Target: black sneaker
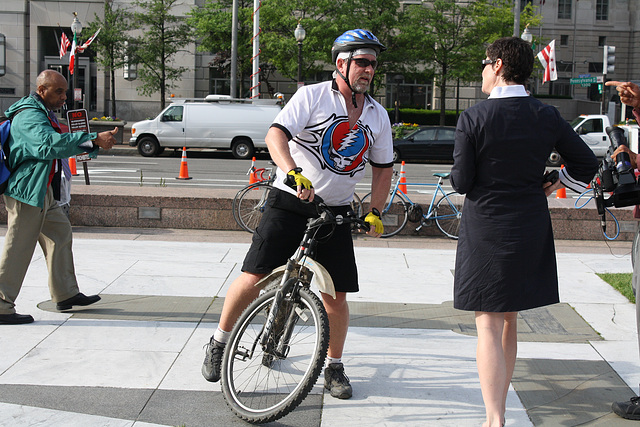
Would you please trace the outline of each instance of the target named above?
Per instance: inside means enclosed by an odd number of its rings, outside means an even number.
[[[349,379],[344,372],[344,367],[342,363],[331,363],[325,368],[324,377],[325,381],[324,385],[326,389],[330,391],[331,396],[341,399],[348,399],[352,397],[352,388],[349,382]]]
[[[225,344],[220,343],[212,337],[209,344],[206,345],[206,354],[201,371],[205,379],[210,382],[216,382],[220,380],[221,365],[225,346]]]
[[[630,401],[622,402],[614,402],[612,405],[612,409],[615,414],[623,418],[631,420],[640,420],[640,397],[631,397]]]

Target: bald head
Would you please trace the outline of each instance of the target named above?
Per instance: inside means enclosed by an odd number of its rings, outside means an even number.
[[[44,86],[48,87],[55,83],[62,81],[66,84],[66,80],[63,75],[56,71],[51,69],[48,69],[41,72],[38,76],[36,80],[36,87]]]
[[[41,72],[36,79],[36,91],[43,101],[46,107],[51,110],[54,110],[62,107],[66,100],[67,82],[63,75],[54,70],[49,69]]]

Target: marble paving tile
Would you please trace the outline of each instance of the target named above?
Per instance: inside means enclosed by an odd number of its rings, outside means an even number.
[[[484,419],[484,408],[478,382],[475,361],[475,339],[458,335],[448,331],[350,328],[343,359],[346,371],[354,388],[354,397],[347,401],[332,399],[325,395],[322,426],[348,425],[353,422],[353,414],[357,412],[359,425],[412,426],[434,425],[443,426],[478,426]],[[530,425],[514,391],[509,390],[507,418],[518,421],[514,425],[525,426]]]
[[[133,295],[183,296],[186,297],[212,297],[216,295],[225,282],[227,278],[193,277],[177,277],[153,275],[141,276],[127,275],[118,279],[103,291],[108,294]]]
[[[67,348],[38,348],[30,352],[23,358],[0,376],[0,383],[5,384],[72,386],[113,387],[126,388],[156,388],[176,358],[178,353],[174,352],[115,350],[94,350]]]
[[[616,372],[635,393],[639,393],[640,375],[640,357],[638,351],[638,339],[632,339],[627,341],[609,341],[591,342],[592,346],[596,349],[603,359],[607,361]]]
[[[627,301],[626,303],[616,304],[604,304],[592,303],[588,304],[582,303],[571,303],[571,305],[584,319],[596,331],[607,341],[628,340],[637,337],[635,314],[635,306]]]
[[[559,285],[560,301],[572,303],[607,303],[618,304],[628,302],[626,298],[601,279],[594,273],[588,272],[581,270],[563,271],[559,270]]]
[[[191,335],[160,385],[159,389],[174,390],[215,391],[220,391],[220,384],[207,382],[203,377],[201,373],[201,368],[205,354],[204,348],[217,328],[217,323],[201,323]]]
[[[195,329],[196,324],[187,322],[150,322],[132,321],[76,319],[72,318],[52,333],[37,348],[42,349],[72,349],[120,351],[164,352],[179,353]]]
[[[135,423],[132,421],[85,414],[40,408],[31,407],[20,405],[0,403],[0,413],[2,413],[0,420],[0,427],[35,426],[60,427],[85,427],[90,426],[113,427],[151,427],[160,425]]]

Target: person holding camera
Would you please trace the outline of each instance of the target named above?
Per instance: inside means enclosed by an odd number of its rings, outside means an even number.
[[[530,44],[517,37],[500,38],[487,47],[486,58],[482,62],[482,90],[490,98],[465,110],[459,118],[456,130],[451,183],[455,191],[467,195],[461,220],[455,266],[454,291],[454,308],[474,312],[478,337],[476,357],[478,373],[486,414],[483,427],[504,426],[507,393],[514,370],[517,352],[517,312],[560,302],[552,225],[546,196],[563,186],[576,191],[584,190],[597,171],[598,163],[592,151],[554,107],[544,104],[527,93],[525,85],[533,70],[534,54]],[[566,162],[557,179],[544,176],[547,159],[555,148]]]
[[[640,123],[640,87],[636,84],[631,82],[609,81],[604,84],[608,86],[615,86],[620,98],[621,102],[633,108],[632,112],[637,122]],[[636,299],[636,319],[638,331],[640,332],[640,303],[637,294],[638,284],[640,280],[640,229],[638,229],[634,238],[634,250],[631,254],[633,258],[633,267],[632,286]],[[634,396],[629,401],[621,402],[614,402],[612,405],[613,412],[619,416],[626,419],[640,421],[640,397]],[[625,145],[620,145],[611,156],[614,160],[618,154],[625,152],[629,154],[629,159],[633,170],[637,169],[638,165],[638,154],[633,152]],[[640,218],[640,206],[636,205],[634,211],[634,218]],[[639,336],[639,347],[640,345],[640,334]]]

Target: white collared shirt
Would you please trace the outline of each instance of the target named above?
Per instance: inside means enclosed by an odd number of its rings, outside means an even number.
[[[490,94],[489,99],[503,98],[512,97],[525,97],[529,95],[523,85],[509,85],[505,86],[497,86],[493,88]]]

